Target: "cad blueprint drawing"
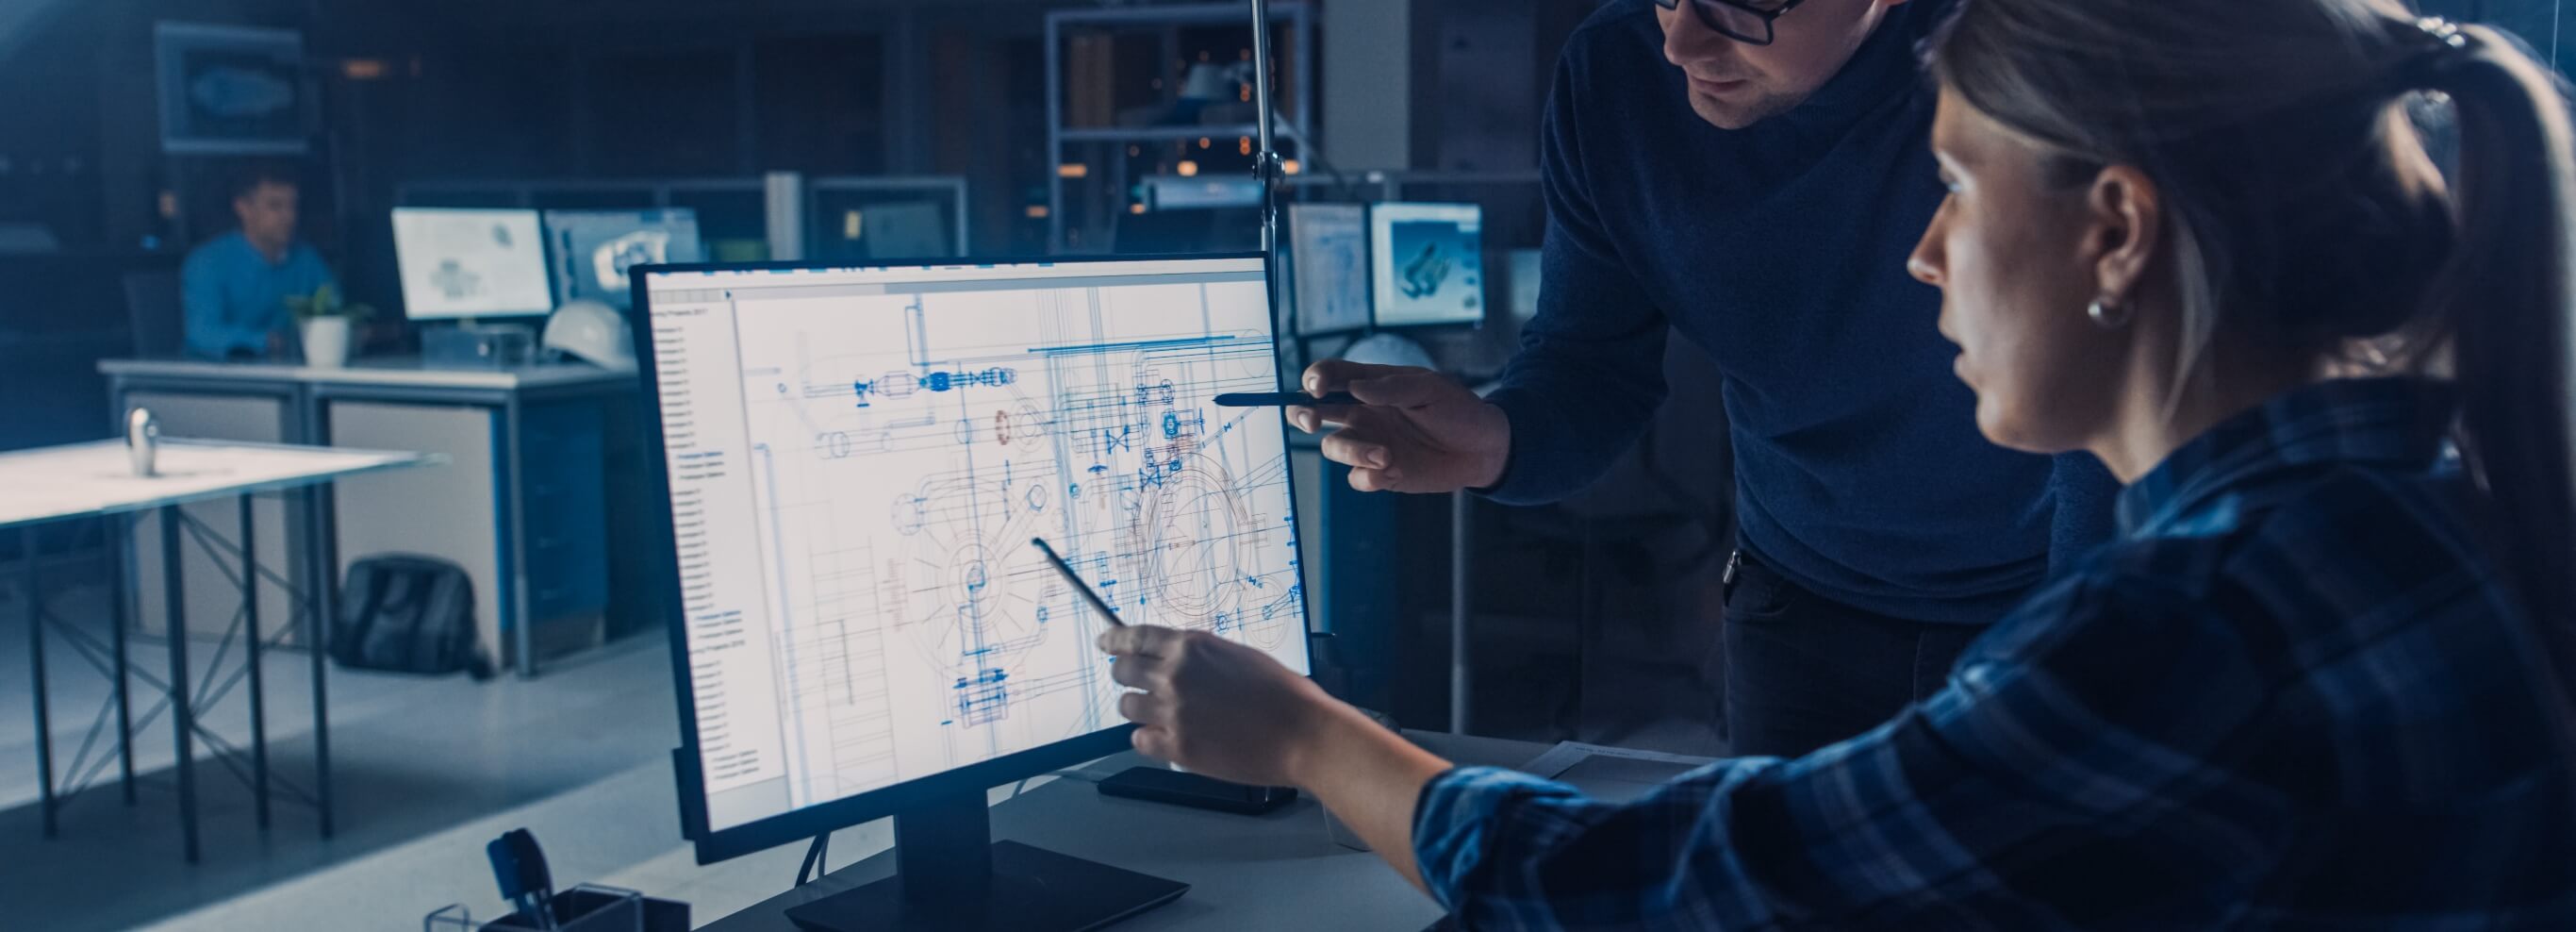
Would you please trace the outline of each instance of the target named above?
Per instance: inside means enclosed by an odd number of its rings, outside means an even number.
[[[1027,542],[1044,537],[1130,622],[1206,630],[1260,647],[1296,670],[1307,669],[1307,646],[1284,432],[1277,409],[1218,409],[1208,402],[1218,392],[1275,390],[1277,378],[1262,283],[1114,284],[1014,282],[1020,288],[764,300],[735,319],[758,535],[772,579],[766,581],[792,805],[807,805],[1118,725],[1117,687],[1093,639],[1107,625]]]

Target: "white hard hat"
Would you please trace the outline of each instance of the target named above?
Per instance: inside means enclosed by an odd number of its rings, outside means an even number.
[[[634,371],[636,367],[629,324],[617,310],[601,301],[589,299],[579,299],[567,303],[555,311],[547,323],[543,338],[545,348],[550,352],[566,353],[613,371]]]

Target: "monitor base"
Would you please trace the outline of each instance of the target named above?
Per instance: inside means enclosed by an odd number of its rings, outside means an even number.
[[[1097,929],[1179,898],[1189,885],[1004,840],[990,845],[992,872],[988,887],[979,894],[950,891],[927,897],[909,896],[901,874],[785,911],[787,918],[808,932],[981,932],[1076,932]]]

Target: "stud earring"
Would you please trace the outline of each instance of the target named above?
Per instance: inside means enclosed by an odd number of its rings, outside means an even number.
[[[2096,325],[2108,329],[2115,329],[2125,326],[2130,320],[2132,316],[2129,309],[2106,297],[2092,301],[2087,310],[2087,315]]]

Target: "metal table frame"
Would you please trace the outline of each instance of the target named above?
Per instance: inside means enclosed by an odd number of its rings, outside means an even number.
[[[184,856],[197,864],[201,851],[194,766],[195,743],[201,741],[254,792],[258,826],[264,831],[271,826],[271,782],[283,785],[291,799],[316,809],[322,838],[335,832],[329,754],[324,620],[338,597],[333,573],[307,566],[313,584],[300,592],[291,581],[258,565],[252,503],[262,493],[294,494],[311,506],[321,501],[330,484],[343,476],[435,463],[435,458],[424,457],[371,467],[260,483],[124,509],[15,522],[23,543],[24,616],[29,630],[43,836],[59,837],[59,811],[102,777],[108,756],[88,757],[113,707],[123,800],[129,807],[136,803],[131,737],[165,707],[172,716]],[[259,653],[276,646],[260,629],[257,583],[264,576],[288,590],[306,626],[312,680],[315,747],[315,785],[309,790],[270,775],[266,753],[265,688]],[[91,519],[107,520],[111,568],[110,645],[102,649],[92,637],[44,609],[39,530],[45,525]],[[96,669],[113,680],[112,697],[94,718],[60,788],[55,783],[44,635],[48,623],[54,624]],[[126,522],[137,513],[158,513],[170,668],[167,682],[130,668],[127,653],[126,580],[132,576]],[[236,580],[244,600],[191,693],[180,536],[189,534],[220,564],[227,549],[242,567]],[[252,715],[250,747],[240,748],[200,724],[200,716],[247,678]],[[181,509],[188,504],[235,498],[242,523],[239,542],[226,542]],[[165,698],[135,723],[129,678],[140,676]],[[237,636],[244,647],[241,665],[220,686],[214,685]],[[308,565],[323,553],[319,548],[305,548]],[[295,629],[290,622],[275,640]]]

